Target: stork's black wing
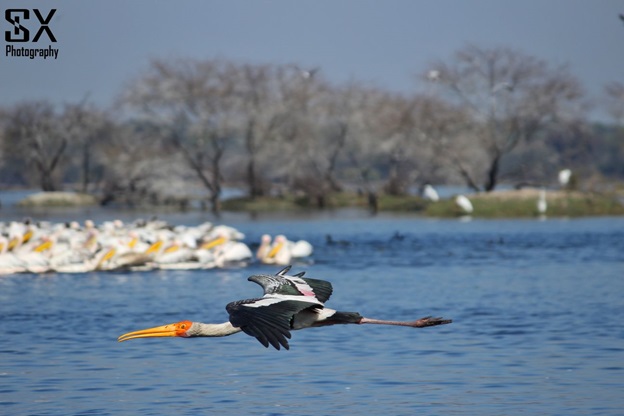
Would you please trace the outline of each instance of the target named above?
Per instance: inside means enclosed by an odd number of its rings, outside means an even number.
[[[267,348],[270,344],[279,351],[281,346],[288,350],[289,346],[287,339],[290,339],[291,320],[294,315],[307,308],[323,306],[316,302],[306,301],[303,296],[301,301],[279,297],[267,296],[259,299],[252,299],[233,302],[226,306],[229,316],[229,320],[232,325],[239,328],[247,334],[256,338]]]
[[[333,290],[331,283],[323,280],[307,278],[303,278],[304,272],[289,276],[285,274],[290,270],[290,265],[274,275],[251,275],[248,280],[256,283],[263,287],[264,294],[276,294],[294,296],[314,297],[323,303],[327,301],[331,295]]]
[[[307,278],[298,278],[303,281],[312,288],[316,298],[321,302],[326,302],[330,297],[333,292],[333,288],[331,282],[323,280]]]

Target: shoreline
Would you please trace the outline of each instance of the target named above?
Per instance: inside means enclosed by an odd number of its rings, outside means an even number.
[[[530,218],[545,215],[550,217],[619,216],[624,214],[624,198],[616,193],[593,193],[576,191],[546,190],[547,211],[543,214],[538,213],[537,204],[541,190],[536,188],[526,188],[519,190],[504,190],[487,193],[465,194],[473,204],[474,210],[470,215],[476,218]],[[261,197],[251,200],[245,197],[231,198],[221,201],[221,209],[223,213],[248,213],[252,215],[266,213],[320,213],[346,209],[353,209],[370,212],[366,195],[351,193],[334,193],[326,195],[324,208],[318,208],[314,202],[303,196]],[[438,218],[452,218],[467,215],[455,202],[454,197],[444,198],[434,202],[418,196],[402,196],[380,195],[378,198],[377,213],[412,214],[425,217]],[[17,202],[12,208],[20,210],[85,208],[99,206],[96,198],[90,195],[68,192],[39,192],[31,195]],[[190,207],[186,209],[180,209],[170,206],[151,205],[147,204],[134,207],[101,207],[102,210],[115,209],[143,211],[182,212],[203,212],[200,208]]]

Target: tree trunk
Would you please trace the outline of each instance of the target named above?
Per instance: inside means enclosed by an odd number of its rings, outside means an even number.
[[[368,206],[370,211],[372,215],[376,215],[378,212],[378,199],[377,194],[373,191],[368,191],[367,194]]]
[[[211,142],[214,152],[211,161],[212,168],[211,173],[212,190],[210,199],[211,203],[211,210],[214,215],[218,217],[220,216],[221,206],[220,207],[221,185],[222,177],[220,169],[221,165],[221,161],[224,151],[219,145],[219,138],[215,136],[211,137]]]
[[[263,194],[262,187],[259,185],[256,170],[256,147],[254,137],[254,130],[255,120],[251,119],[248,123],[245,138],[245,144],[248,155],[247,172],[247,181],[249,197],[252,200]]]
[[[45,192],[52,192],[56,191],[56,190],[53,183],[52,182],[52,178],[48,175],[42,172],[41,173],[41,179],[40,183],[41,185],[41,189]]]
[[[389,164],[390,166],[388,174],[388,178],[385,187],[385,192],[390,195],[398,195],[400,186],[399,184],[398,171],[397,167],[399,158],[393,152],[390,157]]]
[[[487,175],[487,180],[484,189],[487,193],[493,191],[497,184],[498,175],[499,171],[499,166],[500,156],[498,153],[493,159],[488,170]]]
[[[325,181],[329,186],[332,191],[337,192],[342,191],[342,188],[334,176],[334,174],[337,164],[338,157],[346,142],[347,132],[348,130],[347,125],[343,124],[340,127],[340,131],[336,140],[336,145],[331,154],[329,158],[328,168],[325,175]]]
[[[212,192],[209,198],[211,209],[211,213],[215,215],[216,217],[220,217],[221,212],[220,199],[220,195],[216,193]]]
[[[247,169],[247,178],[249,198],[253,200],[258,197],[262,195],[262,190],[260,186],[258,186],[257,180],[256,176],[255,161],[253,157],[251,157],[248,162]]]
[[[480,190],[476,183],[473,179],[469,172],[466,169],[461,162],[457,157],[453,157],[453,161],[455,162],[455,166],[458,170],[460,174],[464,179],[468,188],[476,192],[479,192]]]
[[[90,180],[89,172],[90,170],[90,151],[89,147],[86,143],[83,147],[82,173],[82,186],[81,190],[83,193],[87,193]]]

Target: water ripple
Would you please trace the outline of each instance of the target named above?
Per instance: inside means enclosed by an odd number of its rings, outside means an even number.
[[[328,306],[385,319],[413,319],[431,314],[455,319],[452,325],[414,330],[407,328],[366,326],[338,326],[294,332],[290,352],[265,349],[255,340],[241,333],[228,338],[191,340],[167,338],[116,343],[116,337],[125,331],[187,319],[220,322],[226,319],[225,304],[259,291],[245,280],[248,275],[273,269],[257,265],[241,270],[72,276],[68,275],[7,277],[0,279],[0,406],[8,414],[64,415],[69,414],[167,414],[174,408],[176,414],[324,415],[365,414],[419,415],[458,414],[620,414],[624,401],[619,392],[624,370],[624,309],[621,302],[624,280],[620,278],[624,256],[624,221],[602,219],[562,222],[475,221],[468,223],[387,218],[378,220],[277,222],[271,225],[287,228],[294,237],[309,239],[317,247],[314,266],[295,266],[312,277],[331,278],[335,289]],[[258,240],[267,223],[247,223],[245,233]],[[324,239],[327,232],[350,243],[343,247],[329,246]],[[398,229],[403,239],[392,239]]]

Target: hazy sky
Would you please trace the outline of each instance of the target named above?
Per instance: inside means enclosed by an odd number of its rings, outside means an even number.
[[[354,78],[394,90],[411,91],[422,87],[414,75],[426,71],[434,60],[448,58],[467,43],[479,46],[509,46],[557,65],[568,63],[572,73],[579,77],[592,97],[599,98],[605,84],[612,81],[624,82],[624,24],[617,15],[624,12],[624,0],[451,0],[369,1],[365,0],[193,1],[84,0],[48,2],[23,0],[3,0],[0,24],[2,49],[0,57],[0,105],[35,99],[48,99],[58,103],[79,101],[89,94],[89,100],[101,106],[109,106],[125,84],[147,67],[150,57],[228,58],[250,63],[294,63],[311,67],[318,66],[329,80],[340,83]],[[6,57],[4,32],[14,28],[3,17],[7,8],[40,8],[44,15],[52,8],[58,9],[49,26],[58,41],[52,46],[59,49],[58,59]],[[46,47],[51,44],[45,33],[38,43],[11,44],[20,47]],[[33,36],[40,25],[33,14],[25,23]]]

